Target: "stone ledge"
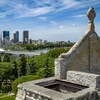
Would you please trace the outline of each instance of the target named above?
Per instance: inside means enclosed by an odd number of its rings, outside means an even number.
[[[96,94],[95,89],[91,88],[87,88],[75,93],[67,94],[62,93],[49,89],[43,87],[35,84],[39,83],[52,82],[56,79],[54,77],[50,78],[44,79],[32,81],[20,84],[18,87],[18,93],[16,99],[17,100],[25,100],[23,99],[28,100],[83,100],[83,98],[87,98],[87,99],[84,100],[90,100],[92,99],[88,99],[89,96],[92,97],[89,93],[92,93],[94,96],[95,92]],[[63,80],[66,81],[68,80]],[[95,100],[94,98],[93,100]]]
[[[83,85],[88,86],[91,88],[93,88],[99,90],[100,90],[100,75],[88,73],[75,71],[68,71],[67,74],[67,81],[74,83]]]

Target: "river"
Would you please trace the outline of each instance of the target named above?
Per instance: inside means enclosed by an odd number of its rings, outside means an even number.
[[[34,56],[47,53],[50,49],[45,49],[41,50],[34,50],[33,52],[21,51],[3,51],[3,53],[11,54],[11,55],[15,56],[19,56],[21,54],[25,54],[25,56]]]

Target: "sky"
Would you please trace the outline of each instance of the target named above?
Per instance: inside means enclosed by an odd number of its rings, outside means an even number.
[[[19,31],[20,33],[20,40],[22,40],[22,34],[23,30],[28,30],[29,32],[29,37],[34,40],[41,39],[51,41],[68,41],[68,40],[76,42],[74,41],[76,41],[85,33],[87,24],[88,22],[88,17],[87,19],[86,14],[87,10],[91,7],[94,7],[96,14],[95,23],[96,31],[99,35],[100,37],[100,0],[0,0],[0,32],[6,30],[10,31],[11,40],[13,38],[13,34],[15,31]]]

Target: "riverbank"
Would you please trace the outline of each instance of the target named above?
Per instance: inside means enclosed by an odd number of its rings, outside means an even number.
[[[0,51],[1,54],[5,53],[8,54],[15,56],[19,56],[20,54],[24,54],[26,56],[34,56],[47,53],[50,49],[45,49],[41,50],[34,50],[33,52],[31,51],[9,51],[11,50]]]

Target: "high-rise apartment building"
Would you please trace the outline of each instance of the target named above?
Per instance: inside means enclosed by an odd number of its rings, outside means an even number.
[[[19,31],[16,31],[16,42],[19,42]]]
[[[16,42],[19,42],[19,31],[16,31]]]
[[[17,31],[13,34],[14,42],[15,43],[19,42],[19,31]]]
[[[23,31],[23,44],[28,44],[29,38],[29,31]]]
[[[16,33],[14,33],[13,36],[13,42],[16,43]]]
[[[8,45],[10,42],[10,37],[9,33],[10,35],[9,31],[3,31],[3,43],[4,45]]]

